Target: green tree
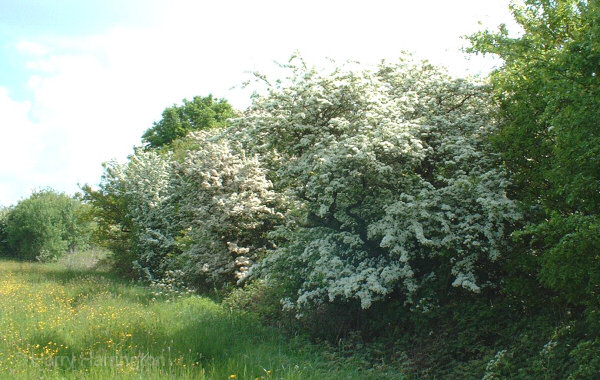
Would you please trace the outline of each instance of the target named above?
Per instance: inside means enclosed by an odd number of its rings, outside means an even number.
[[[537,270],[543,284],[564,294],[568,300],[579,303],[597,302],[600,294],[600,214],[600,129],[597,124],[600,116],[600,5],[597,1],[567,0],[527,0],[521,5],[513,1],[511,8],[514,17],[523,30],[519,36],[511,37],[506,27],[502,25],[498,32],[484,31],[470,37],[472,52],[498,55],[503,61],[503,65],[490,75],[504,122],[496,136],[495,141],[514,180],[513,193],[523,201],[530,222],[521,235],[529,246],[534,267],[527,267],[526,271]]]
[[[220,127],[225,126],[228,119],[236,116],[232,107],[225,99],[213,99],[212,94],[205,97],[195,96],[191,102],[184,98],[182,106],[175,105],[166,108],[162,114],[162,118],[159,122],[155,122],[152,128],[148,129],[142,136],[142,140],[149,148],[158,148],[169,144],[175,140],[186,136],[190,131],[201,130],[207,130]]]
[[[0,255],[9,255],[8,249],[7,234],[7,230],[8,216],[11,208],[4,207],[0,207]]]
[[[5,229],[7,249],[11,255],[23,259],[29,259],[50,260],[58,257],[69,251],[84,247],[88,244],[92,226],[85,216],[88,206],[77,199],[62,193],[58,193],[53,190],[48,189],[35,192],[28,198],[19,202],[8,214]]]
[[[116,192],[116,189],[112,188],[108,189],[103,185],[98,189],[93,189],[89,184],[82,187],[85,199],[92,206],[91,214],[96,225],[92,238],[95,244],[106,248],[114,254],[113,259],[113,267],[122,274],[130,274],[134,257],[131,251],[131,240],[132,222],[127,213],[127,199]],[[106,171],[109,172],[108,164],[103,164]],[[110,174],[104,173],[103,180]]]

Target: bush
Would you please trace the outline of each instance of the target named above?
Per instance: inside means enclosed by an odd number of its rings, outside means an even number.
[[[487,142],[488,135],[497,127],[488,87],[470,81],[451,78],[435,67],[406,59],[397,64],[382,63],[375,72],[362,67],[338,68],[329,72],[309,68],[302,62],[293,61],[288,65],[289,77],[270,86],[267,95],[257,97],[246,115],[233,121],[236,137],[246,135],[248,150],[260,153],[276,190],[288,194],[297,205],[298,226],[283,231],[284,244],[265,260],[256,272],[290,290],[285,305],[293,309],[316,309],[325,303],[356,302],[364,309],[394,294],[415,307],[426,308],[454,289],[473,294],[497,285],[502,250],[513,223],[521,218],[515,204],[505,195],[508,182]]]
[[[273,191],[272,185],[256,157],[247,157],[235,141],[228,141],[208,132],[196,132],[173,152],[162,153],[137,149],[126,164],[111,162],[105,165],[105,173],[99,189],[95,191],[88,187],[84,190],[94,206],[100,230],[108,248],[114,251],[116,266],[124,271],[152,280],[160,279],[168,270],[182,270],[189,285],[207,289],[226,287],[244,278],[249,267],[261,258],[272,245],[266,233],[282,221],[282,197]]]
[[[127,163],[123,164],[113,161],[104,164],[105,170],[99,189],[95,190],[88,186],[84,187],[86,198],[90,200],[98,225],[98,236],[104,246],[114,253],[113,259],[115,268],[124,274],[133,275],[140,275],[149,280],[159,277],[168,269],[169,261],[167,257],[177,251],[175,238],[178,232],[179,225],[175,217],[174,205],[172,201],[173,194],[172,171],[173,162],[169,154],[162,155],[156,152],[137,149]]]
[[[7,228],[8,224],[8,216],[10,212],[10,208],[1,207],[0,210],[0,256],[5,255],[9,255],[8,242]]]
[[[285,328],[292,328],[297,327],[297,322],[293,314],[282,310],[280,300],[284,296],[280,287],[270,286],[263,280],[246,283],[244,287],[234,288],[223,300],[222,304],[231,309],[249,313],[258,317],[262,322],[267,324]]]
[[[261,165],[257,157],[247,157],[237,142],[221,139],[206,132],[201,132],[189,136],[200,148],[196,150],[188,151],[184,162],[176,166],[178,182],[175,197],[177,201],[178,217],[181,233],[179,241],[179,247],[182,253],[178,260],[179,264],[195,286],[220,287],[224,284],[233,284],[245,278],[250,267],[261,259],[273,245],[266,234],[276,225],[282,223],[283,196],[273,191],[272,184],[266,177],[266,171]]]
[[[5,231],[7,248],[10,255],[22,259],[31,260],[35,259],[46,261],[55,259],[70,251],[87,247],[90,241],[92,225],[86,218],[87,206],[79,200],[64,194],[49,189],[34,192],[29,198],[21,201],[7,214]]]

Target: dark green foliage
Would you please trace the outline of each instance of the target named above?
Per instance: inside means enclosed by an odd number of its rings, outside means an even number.
[[[82,187],[85,198],[92,207],[91,213],[97,226],[94,231],[93,238],[95,244],[106,248],[113,253],[112,258],[112,267],[121,274],[129,275],[133,274],[131,266],[135,258],[131,248],[131,242],[132,220],[127,214],[127,199],[107,190],[103,188],[96,190],[92,189],[88,184]]]
[[[583,215],[579,214],[564,216],[553,214],[548,220],[533,228],[531,232],[536,240],[540,239],[539,245],[545,249],[541,261],[540,280],[552,289],[558,290],[565,297],[567,301],[576,304],[598,304],[600,297],[600,220],[598,215]]]
[[[243,288],[233,288],[224,298],[222,302],[225,306],[233,310],[247,312],[256,316],[265,324],[270,325],[274,325],[290,331],[298,327],[298,322],[292,312],[282,310],[280,300],[284,294],[283,290],[279,287],[268,284],[264,281],[255,281],[245,285]]]
[[[361,333],[366,348],[383,347],[381,361],[394,362],[396,366],[404,366],[412,379],[595,379],[600,370],[598,355],[598,336],[591,324],[578,310],[547,305],[541,307],[531,308],[514,298],[505,296],[495,296],[491,298],[469,298],[453,297],[444,305],[425,313],[410,311],[400,305],[394,306],[395,316],[389,309],[386,315],[381,315],[375,310],[369,315]],[[371,328],[378,328],[369,334],[369,323]]]
[[[2,207],[0,210],[0,256],[9,255],[8,244],[7,226],[10,209]]]
[[[90,236],[92,229],[92,224],[87,218],[88,206],[77,199],[49,189],[35,192],[28,198],[19,202],[7,215],[4,231],[8,254],[17,258],[29,260],[35,259],[44,260],[51,260],[59,257],[68,251],[84,248],[89,244]]]
[[[501,115],[506,123],[494,140],[515,180],[514,195],[521,199],[528,213],[529,225],[519,236],[529,244],[529,255],[539,261],[539,278],[544,285],[563,294],[568,300],[581,304],[597,303],[600,268],[598,237],[600,226],[600,130],[598,123],[600,112],[600,5],[597,1],[559,0],[526,0],[524,7],[512,6],[513,14],[525,32],[520,36],[513,39],[503,27],[498,33],[483,32],[471,37],[472,51],[497,55],[504,60],[504,65],[490,76],[501,108]]]
[[[154,123],[153,127],[147,130],[142,137],[143,142],[150,148],[157,148],[167,145],[176,140],[186,136],[189,132],[197,130],[208,130],[225,126],[228,119],[235,116],[233,109],[229,103],[224,99],[213,99],[212,94],[205,97],[195,96],[191,102],[184,98],[182,106],[175,105],[168,107],[163,111],[161,120]]]

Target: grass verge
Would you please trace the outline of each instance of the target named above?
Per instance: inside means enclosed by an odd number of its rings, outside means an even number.
[[[386,367],[374,368],[360,359],[337,361],[331,353],[300,338],[287,338],[275,329],[263,326],[251,316],[231,311],[209,299],[198,296],[159,292],[150,288],[122,280],[106,272],[62,265],[58,263],[48,264],[3,261],[0,266],[0,376],[15,379],[269,379],[400,379],[402,375]]]

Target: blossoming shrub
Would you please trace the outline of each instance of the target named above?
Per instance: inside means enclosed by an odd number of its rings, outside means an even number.
[[[197,285],[220,286],[225,283],[231,284],[244,279],[250,266],[263,256],[268,248],[273,248],[266,233],[282,221],[283,215],[279,212],[282,206],[282,198],[273,191],[271,182],[267,180],[265,172],[256,156],[247,156],[241,148],[240,144],[207,132],[198,132],[189,137],[200,149],[188,151],[185,160],[176,167],[179,182],[177,192],[179,221],[182,226],[182,236],[179,240],[183,254],[178,259],[182,268]]]
[[[116,250],[115,257],[118,266],[125,271],[134,271],[149,279],[162,275],[169,266],[168,255],[177,252],[176,236],[180,227],[176,220],[175,207],[172,197],[174,193],[173,167],[173,161],[168,154],[159,154],[153,151],[144,151],[138,148],[124,165],[113,160],[105,165],[105,170],[99,190],[94,192],[87,187],[86,192],[93,202],[100,217],[100,227],[104,232],[102,237],[108,241],[110,247]]]
[[[272,244],[266,233],[282,222],[282,197],[273,191],[271,182],[266,178],[264,170],[255,156],[246,156],[239,143],[221,138],[215,132],[199,132],[189,136],[184,145],[186,149],[165,153],[137,149],[125,164],[111,162],[106,165],[102,183],[98,191],[85,190],[96,206],[104,236],[116,251],[115,259],[120,268],[152,281],[162,279],[168,271],[177,271],[188,285],[199,287],[220,287],[226,284],[233,284],[245,278],[248,268],[265,254]]]
[[[453,79],[431,65],[414,63],[407,59],[397,64],[383,63],[374,71],[357,68],[338,68],[329,72],[321,72],[293,62],[288,65],[289,77],[269,85],[267,95],[257,97],[245,116],[234,121],[238,136],[245,134],[247,146],[261,155],[277,190],[289,192],[299,204],[300,227],[285,230],[284,236],[287,241],[263,262],[255,271],[290,288],[285,307],[300,310],[331,302],[357,302],[365,309],[397,290],[407,302],[417,305],[436,298],[431,284],[457,288],[477,293],[484,287],[494,285],[494,266],[501,256],[500,248],[506,236],[506,226],[519,219],[515,204],[505,196],[507,181],[502,171],[496,168],[494,155],[487,150],[486,135],[496,127],[487,89],[470,81]]]
[[[175,152],[166,154],[137,150],[126,165],[108,164],[101,191],[115,200],[104,208],[116,207],[119,231],[129,233],[129,257],[137,269],[152,278],[172,269],[181,270],[195,286],[219,286],[262,275],[285,292],[285,308],[299,312],[329,303],[351,303],[364,309],[394,293],[409,305],[426,307],[454,288],[476,293],[497,283],[495,272],[507,230],[519,217],[514,203],[504,195],[508,182],[485,142],[496,123],[486,87],[466,80],[453,79],[431,65],[403,59],[397,64],[383,63],[372,71],[356,65],[324,71],[308,68],[303,62],[287,64],[289,76],[267,86],[267,94],[253,97],[253,105],[227,129],[192,133],[185,142],[173,144]]]

